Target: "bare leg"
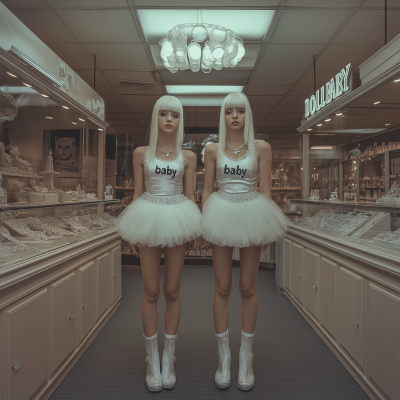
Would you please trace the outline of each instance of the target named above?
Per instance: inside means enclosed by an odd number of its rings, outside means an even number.
[[[157,304],[160,293],[159,278],[160,262],[162,249],[159,247],[141,247],[139,250],[141,265],[143,284],[143,292],[141,312],[142,316],[142,322],[145,336],[150,337],[156,334],[157,328]]]
[[[257,284],[257,276],[261,253],[261,249],[257,247],[240,248],[240,269],[239,288],[242,298],[242,326],[243,332],[251,334],[254,333],[257,319],[258,309]]]
[[[233,248],[225,246],[224,247],[212,244],[212,249],[215,285],[215,289],[213,307],[215,330],[217,334],[220,334],[226,332],[228,328],[229,318],[229,297],[232,286],[232,256]]]
[[[165,273],[163,285],[163,292],[166,300],[165,321],[165,333],[168,335],[175,335],[178,329],[181,311],[180,290],[180,283],[186,249],[186,244],[180,246],[176,246],[171,248],[164,248],[165,266]]]

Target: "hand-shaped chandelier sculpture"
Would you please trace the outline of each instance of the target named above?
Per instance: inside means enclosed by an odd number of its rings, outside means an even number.
[[[217,25],[202,23],[188,23],[177,25],[172,28],[163,39],[159,42],[161,49],[160,55],[164,62],[164,66],[173,73],[190,68],[193,72],[197,72],[201,69],[204,73],[210,73],[212,69],[221,70],[222,68],[235,67],[245,54],[245,50],[242,39],[234,34],[234,32],[228,29]],[[192,41],[188,46],[187,39],[186,28],[191,28]],[[205,42],[203,50],[199,43],[204,42],[209,36],[209,40]]]

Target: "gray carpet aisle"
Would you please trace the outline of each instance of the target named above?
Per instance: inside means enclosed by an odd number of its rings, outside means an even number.
[[[145,353],[141,337],[142,333],[140,307],[142,289],[140,269],[124,268],[122,275],[122,304],[51,397],[51,400],[77,400],[148,399],[157,397],[175,399],[286,399],[369,399],[324,343],[284,296],[278,294],[274,288],[274,270],[260,270],[258,278],[259,312],[254,345],[254,365],[256,384],[251,392],[242,392],[236,387],[241,326],[240,307],[241,300],[238,288],[239,268],[233,268],[233,289],[230,301],[231,317],[230,321],[232,362],[232,386],[226,390],[218,390],[214,384],[217,350],[212,317],[212,300],[214,287],[212,266],[190,266],[184,268],[181,287],[182,299],[182,314],[178,337],[176,356],[177,387],[173,390],[156,393],[148,392],[144,383],[145,371]],[[160,355],[162,351],[164,326],[163,317],[165,302],[162,295],[159,302],[159,330],[161,334]],[[164,268],[160,277],[162,281]]]

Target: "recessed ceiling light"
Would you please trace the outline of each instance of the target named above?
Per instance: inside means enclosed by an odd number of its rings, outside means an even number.
[[[71,123],[76,125],[78,123],[75,122],[73,122]]]
[[[344,113],[341,112],[339,112],[335,114],[337,115],[335,116],[340,116]]]
[[[329,119],[325,119],[325,122],[331,121],[330,117]]]
[[[28,84],[23,82],[23,86],[24,85],[31,88],[32,86]]]
[[[375,105],[380,104],[380,101],[378,101],[376,102],[372,103]]]
[[[201,85],[166,85],[166,89],[168,94],[196,94],[227,94],[235,92],[239,93],[243,91],[244,86],[223,86]]]
[[[45,97],[50,97],[48,95],[44,94],[41,93],[42,96]]]
[[[312,131],[312,129],[307,129],[307,131]]]
[[[391,124],[392,123],[389,123],[385,124],[385,126],[390,126]]]
[[[6,71],[8,75],[9,75],[16,78],[18,76],[16,75],[15,75],[7,71]]]
[[[400,78],[393,81],[394,82],[400,82]]]
[[[63,105],[62,107],[66,109],[69,109],[69,107]]]
[[[322,123],[318,124],[316,125],[318,126],[322,126]]]
[[[50,120],[54,119],[54,117],[50,115],[47,115],[43,118]]]
[[[81,121],[85,121],[85,119],[79,117],[78,119]]]
[[[180,96],[178,95],[177,97],[180,101],[183,106],[221,106],[225,96]]]
[[[102,128],[98,128],[99,131],[103,131],[103,129]]]
[[[309,149],[320,150],[332,149],[335,147],[333,146],[313,146]]]

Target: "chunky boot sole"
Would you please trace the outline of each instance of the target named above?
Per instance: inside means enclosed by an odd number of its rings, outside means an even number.
[[[146,384],[147,389],[151,392],[158,392],[163,390],[163,387],[154,389],[155,388],[151,388]]]
[[[163,386],[163,388],[167,390],[171,390],[175,388],[176,384],[172,385],[174,386]]]
[[[226,386],[219,385],[216,383],[215,383],[217,387],[217,388],[222,389],[226,389],[230,387],[231,383],[230,381],[229,384],[225,385]]]

